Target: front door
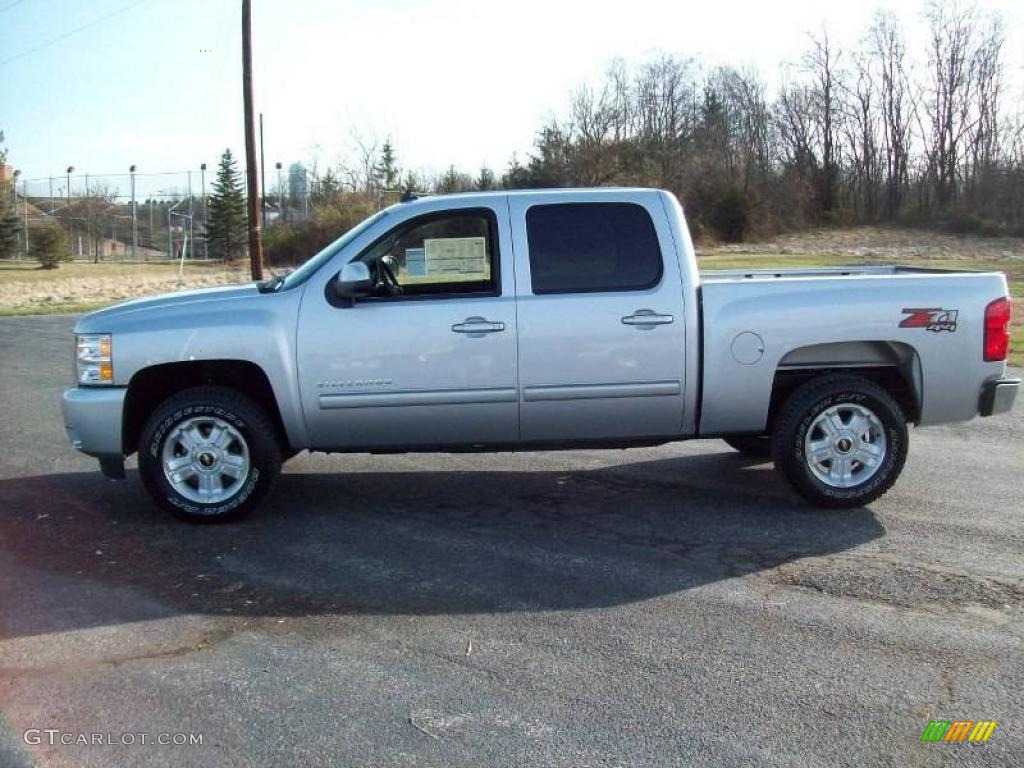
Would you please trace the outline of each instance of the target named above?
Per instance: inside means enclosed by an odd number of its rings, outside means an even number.
[[[448,445],[514,442],[518,429],[516,323],[512,251],[504,198],[496,198],[494,207],[472,207],[424,214],[398,224],[353,258],[366,262],[375,281],[374,295],[344,307],[314,281],[303,298],[298,329],[298,368],[302,402],[312,445],[317,448],[442,447]]]
[[[682,430],[685,344],[681,277],[673,243],[657,193],[640,192],[632,202],[623,202],[621,192],[605,201],[590,195],[574,201],[570,193],[562,193],[556,203],[542,194],[510,197],[510,211],[516,255],[521,400],[520,437],[524,441],[627,439],[678,435]]]

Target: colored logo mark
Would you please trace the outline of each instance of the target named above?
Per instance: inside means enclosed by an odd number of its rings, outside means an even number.
[[[930,721],[921,736],[920,741],[925,742],[951,741],[961,742],[965,741],[978,742],[984,742],[988,740],[997,725],[997,721]]]

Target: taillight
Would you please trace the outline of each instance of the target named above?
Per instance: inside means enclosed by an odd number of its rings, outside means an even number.
[[[1010,336],[1011,306],[1010,300],[1004,297],[990,302],[985,309],[984,328],[984,361],[988,362],[1005,360],[1008,352]]]

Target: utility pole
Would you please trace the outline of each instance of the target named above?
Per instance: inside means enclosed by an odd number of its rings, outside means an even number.
[[[259,190],[256,172],[256,154],[253,115],[252,61],[251,30],[251,0],[242,0],[243,72],[243,92],[245,135],[248,203],[249,245],[252,280],[259,280],[263,278],[263,265],[260,221],[258,203]]]
[[[260,179],[261,197],[260,201],[261,219],[261,224],[264,229],[266,228],[266,212],[265,205],[266,201],[265,182],[264,136],[263,125],[263,115],[261,111],[259,115],[260,162]]]

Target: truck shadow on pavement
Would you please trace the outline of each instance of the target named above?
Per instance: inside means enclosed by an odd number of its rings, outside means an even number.
[[[0,637],[10,638],[188,614],[258,617],[352,614],[448,614],[585,609],[638,601],[768,569],[799,558],[841,552],[882,536],[885,530],[868,508],[833,513],[808,507],[790,494],[767,466],[757,467],[730,452],[563,471],[428,471],[283,475],[272,497],[244,523],[195,527],[172,519],[150,504],[134,471],[125,483],[111,483],[94,471],[0,480],[6,510],[0,523]]]

